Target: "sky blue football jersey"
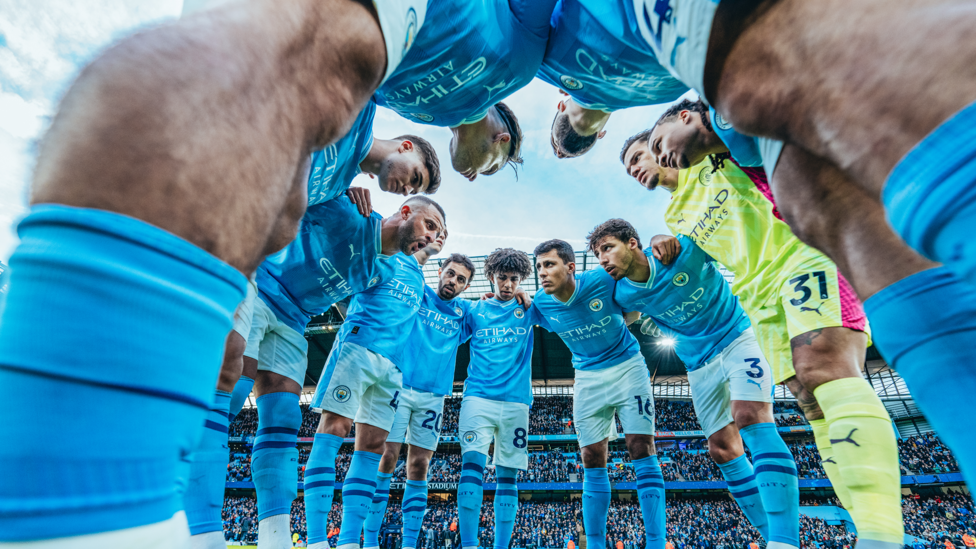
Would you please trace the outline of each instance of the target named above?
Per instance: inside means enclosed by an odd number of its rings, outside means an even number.
[[[533,79],[541,64],[548,37],[550,17],[556,0],[432,0],[429,4],[426,18],[412,46],[395,71],[374,96],[378,104],[392,109],[411,121],[445,127],[451,127],[482,120],[490,107],[526,85]]]
[[[538,312],[534,306],[526,310],[514,299],[503,302],[495,298],[476,302],[466,317],[466,326],[471,338],[470,345],[470,358],[464,390],[464,394],[497,401],[521,403],[531,405],[532,401],[531,380],[533,340],[533,326],[540,323]]]
[[[583,107],[606,111],[671,102],[687,91],[688,87],[676,79],[658,63],[655,55],[640,34],[632,14],[633,2],[600,0],[560,0],[552,14],[550,36],[542,65],[537,77],[562,89]]]
[[[371,100],[357,117],[348,133],[335,143],[323,149],[312,153],[308,184],[308,206],[325,202],[342,195],[350,186],[352,181],[360,172],[359,165],[370,151],[373,141],[372,127],[377,105]]]
[[[422,301],[425,285],[421,266],[414,257],[399,253],[391,257],[390,263],[393,267],[392,276],[362,292],[354,295],[347,310],[347,316],[338,333],[337,341],[351,342],[384,356],[396,365],[406,376],[410,373],[404,369],[409,365],[404,360],[404,347],[413,327]]]
[[[651,317],[663,332],[675,338],[675,351],[691,372],[719,354],[743,332],[750,327],[749,319],[711,257],[686,236],[678,236],[682,248],[679,256],[669,265],[664,265],[654,257],[649,246],[644,252],[648,259],[651,273],[647,283],[637,283],[625,278],[618,281],[614,299],[623,310],[640,312]]]
[[[623,311],[613,298],[615,282],[604,270],[599,269],[576,274],[576,290],[567,303],[562,303],[553,296],[542,292],[537,292],[533,306],[538,308],[541,318],[540,325],[558,334],[573,354],[573,367],[580,370],[598,370],[618,365],[640,354],[639,344],[627,327],[623,318]]]
[[[389,257],[382,254],[381,225],[382,216],[374,212],[369,218],[363,217],[346,195],[329,201],[309,207],[302,219],[297,237],[282,250],[269,256],[257,269],[257,281],[260,297],[283,323],[302,333],[311,317],[324,313],[332,304],[390,278],[394,272]]]
[[[718,113],[713,108],[709,107],[710,120],[714,131],[727,147],[732,157],[738,165],[748,167],[761,167],[763,163],[757,139],[740,133]]]
[[[403,375],[403,386],[440,395],[452,394],[457,350],[460,344],[468,338],[464,324],[472,306],[472,301],[458,297],[448,301],[441,299],[434,288],[425,285],[423,299],[410,336],[405,343]]]

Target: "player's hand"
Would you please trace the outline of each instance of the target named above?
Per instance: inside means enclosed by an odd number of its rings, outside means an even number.
[[[644,321],[641,326],[641,333],[648,336],[655,337],[661,337],[662,334],[660,329],[649,315]]]
[[[515,298],[520,305],[526,310],[532,305],[532,299],[525,290],[520,287],[516,289]]]
[[[652,252],[655,258],[665,265],[669,264],[680,254],[681,248],[680,244],[677,238],[669,235],[657,235],[652,238],[651,243]]]
[[[481,298],[482,301],[494,298],[495,296],[496,295],[492,292],[486,292]]]
[[[369,189],[358,187],[350,187],[346,192],[346,194],[352,202],[352,203],[356,205],[361,215],[368,217],[372,212],[370,193]]]

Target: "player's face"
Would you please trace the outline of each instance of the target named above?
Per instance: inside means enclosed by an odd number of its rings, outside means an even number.
[[[552,294],[567,286],[574,275],[575,267],[575,263],[567,264],[560,258],[555,250],[551,250],[536,257],[536,267],[541,286],[546,294]]]
[[[507,301],[515,297],[516,291],[522,279],[515,273],[503,273],[496,274],[490,279],[495,286],[495,296],[501,301]]]
[[[449,263],[443,267],[439,271],[438,296],[443,300],[448,301],[455,298],[469,287],[472,274],[467,268],[457,263]]]
[[[594,248],[594,254],[607,273],[615,280],[619,280],[629,275],[634,265],[634,253],[639,251],[637,241],[633,239],[626,243],[613,236],[605,236]]]
[[[412,205],[404,205],[401,210],[401,215],[406,215],[406,218],[398,230],[399,249],[406,255],[411,255],[434,242],[445,234],[444,221],[436,208],[416,204]]]
[[[557,105],[558,116],[563,115],[567,116],[570,125],[577,134],[584,136],[596,134],[598,139],[602,138],[605,134],[603,129],[610,117],[610,113],[583,107],[577,103],[565,93],[560,91],[565,96]],[[554,135],[556,125],[554,122],[552,131],[551,142],[558,158],[566,158],[571,156],[560,148]]]
[[[419,152],[411,141],[405,139],[396,151],[385,158],[381,165],[379,176],[379,186],[383,191],[406,196],[423,192],[429,184],[429,175]]]
[[[648,141],[638,140],[631,145],[625,153],[624,162],[628,174],[635,178],[641,185],[649,190],[653,190],[662,185],[668,188],[675,188],[678,180],[678,170],[661,167],[649,150]]]
[[[687,117],[680,115],[674,120],[659,124],[655,127],[648,141],[650,150],[660,165],[676,169],[686,169],[699,163],[705,159],[704,149],[701,144],[700,119],[697,114],[682,110],[682,114],[688,113]]]

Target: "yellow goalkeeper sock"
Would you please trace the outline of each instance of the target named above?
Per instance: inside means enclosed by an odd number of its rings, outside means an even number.
[[[849,491],[843,481],[830,441],[828,430],[828,425],[825,419],[811,420],[810,424],[813,430],[816,446],[821,456],[821,464],[827,475],[831,483],[835,493],[844,508],[850,512],[852,509],[852,504]]]
[[[825,383],[813,391],[824,413],[829,429],[830,444],[842,479],[848,491],[851,504],[849,510],[858,531],[858,538],[902,545],[904,532],[901,509],[901,493],[897,446],[893,426],[886,410],[871,386],[863,378],[845,378]]]

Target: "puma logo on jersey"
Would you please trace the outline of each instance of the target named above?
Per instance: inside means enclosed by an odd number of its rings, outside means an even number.
[[[762,384],[752,379],[749,379],[745,381],[748,383],[754,384],[761,389],[762,389]]]
[[[838,444],[842,442],[847,442],[853,444],[858,447],[861,446],[854,440],[852,438],[853,433],[859,429],[855,428],[850,431],[847,437],[840,439],[830,439],[830,444]]]
[[[496,85],[492,86],[485,85],[483,86],[488,93],[488,96],[490,99],[494,91],[503,89],[506,85],[506,81],[504,80]]]
[[[822,460],[822,463],[830,463],[836,465],[838,464],[833,460],[833,458],[832,457],[825,460]]]
[[[800,312],[805,312],[810,311],[815,312],[819,315],[817,316],[822,316],[822,314],[819,309],[823,306],[824,302],[820,302],[822,303],[816,308],[814,308],[803,306],[800,307]]]
[[[349,244],[349,246],[351,253],[350,260],[356,256],[357,255],[362,255],[361,253],[355,252],[355,248],[353,244]]]

